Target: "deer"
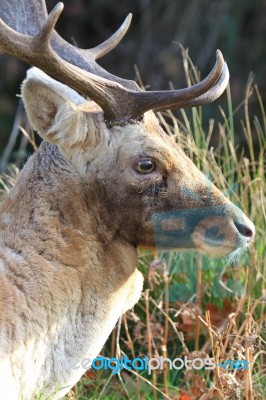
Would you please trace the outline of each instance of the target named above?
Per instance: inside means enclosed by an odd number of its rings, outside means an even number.
[[[229,80],[229,72],[221,52],[217,50],[215,66],[205,79],[189,87],[177,90],[145,91],[135,82],[112,75],[97,64],[96,60],[108,53],[120,42],[129,27],[131,14],[112,36],[99,45],[88,50],[80,49],[65,41],[54,29],[64,5],[59,2],[49,14],[43,0],[12,1],[2,0],[0,7],[0,51],[32,65],[21,87],[21,94],[30,124],[43,140],[37,151],[29,158],[20,172],[13,187],[1,202],[0,213],[0,399],[34,399],[41,395],[58,399],[64,396],[85,372],[81,366],[76,367],[82,358],[96,358],[121,315],[134,306],[140,300],[143,284],[143,276],[138,269],[138,247],[156,248],[153,216],[165,212],[204,210],[204,214],[188,237],[189,248],[220,257],[240,252],[246,249],[254,239],[255,227],[248,217],[216,188],[193,163],[171,136],[165,133],[156,116],[156,112],[177,108],[188,108],[212,102],[224,92]],[[175,232],[168,228],[161,231],[163,246],[180,250],[182,245],[175,244]],[[219,228],[206,238],[206,233],[213,225]],[[219,240],[222,232],[224,240]]]

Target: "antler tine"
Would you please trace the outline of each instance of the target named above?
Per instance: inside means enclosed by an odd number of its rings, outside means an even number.
[[[228,77],[226,72],[224,60],[221,52],[217,49],[216,56],[216,63],[213,69],[205,79],[194,85],[185,89],[161,91],[139,92],[136,93],[136,100],[134,112],[132,113],[132,117],[135,118],[147,111],[151,109],[155,111],[159,111],[176,108],[192,107],[195,101],[197,101],[197,105],[203,104],[203,102],[213,101],[215,98],[215,88],[217,89],[218,81],[220,88],[224,87],[225,88],[228,82]],[[221,90],[220,95],[223,94]]]
[[[177,107],[182,108],[206,103],[214,100],[221,94],[228,82],[229,75],[223,59],[222,53],[217,49],[216,63],[210,74],[202,81],[188,88],[178,90],[158,91],[145,92],[134,82],[111,75],[97,64],[94,60],[109,51],[122,39],[130,23],[131,15],[127,17],[120,29],[109,39],[102,44],[91,50],[81,50],[64,41],[53,29],[63,9],[63,3],[58,3],[47,17],[44,1],[28,0],[31,6],[31,19],[36,12],[38,16],[38,22],[34,29],[27,27],[33,21],[23,21],[21,27],[22,34],[13,29],[0,19],[0,46],[5,52],[39,68],[48,74],[83,94],[89,97],[101,106],[110,125],[124,123],[130,119],[137,119],[145,112],[149,110],[163,110]],[[4,15],[10,26],[16,27],[17,21],[13,21],[10,12]],[[9,7],[13,0],[2,0],[5,6]],[[40,21],[45,21],[44,25]]]
[[[88,50],[87,50],[93,59],[96,60],[102,57],[108,53],[112,50],[118,45],[125,35],[131,23],[132,18],[132,14],[130,12],[118,30],[109,38],[105,41],[99,45],[95,47]]]
[[[97,76],[87,71],[82,70],[74,65],[70,64],[59,56],[53,49],[50,44],[50,40],[53,28],[63,8],[63,4],[59,3],[52,11],[49,15],[39,34],[35,36],[30,36],[19,33],[8,26],[0,19],[0,41],[2,49],[7,53],[12,55],[22,60],[39,68],[48,74],[76,90],[86,95],[91,98],[102,107],[107,117],[112,118],[116,118],[119,111],[120,104],[115,100],[122,97],[125,89],[120,85],[114,82]]]
[[[225,90],[229,82],[230,74],[229,76],[229,71],[226,63],[225,62],[224,67],[222,73],[219,79],[213,87],[208,91],[202,95],[192,100],[179,104],[178,108],[189,108],[197,106],[201,106],[201,105],[210,103],[214,101],[220,97]],[[162,111],[166,108],[162,108],[153,111]]]
[[[50,13],[41,31],[37,37],[38,41],[42,43],[44,47],[49,46],[50,46],[50,42],[54,28],[64,8],[64,3],[60,2],[56,4],[56,5]]]
[[[5,29],[8,27],[13,28],[15,32],[30,36],[34,36],[38,35],[43,27],[43,22],[47,20],[48,16],[45,0],[27,0],[27,9],[25,11],[24,2],[19,2],[16,0],[1,0],[0,11],[0,16],[6,25]],[[139,90],[138,85],[134,81],[121,78],[111,74],[100,66],[99,66],[95,60],[95,55],[88,50],[80,49],[67,42],[54,30],[51,37],[51,46],[60,57],[66,61],[84,70],[107,79],[118,83],[131,90]],[[110,38],[113,42],[115,46],[126,32],[130,23],[131,15],[129,15],[123,24],[114,35],[114,39]],[[3,52],[0,48],[0,55],[6,53],[10,53],[6,48]],[[103,52],[96,55],[96,59],[103,55]],[[108,50],[111,51],[111,43]],[[94,53],[98,51],[91,49]],[[107,41],[106,48],[108,47],[108,39]],[[4,47],[1,44],[0,42],[0,47]]]
[[[191,100],[184,101],[177,103],[175,107],[182,108],[189,108],[206,104],[210,103],[214,101],[220,97],[226,88],[229,82],[230,77],[228,68],[226,63],[225,63],[221,74],[215,85],[202,95],[198,96]],[[153,111],[163,111],[169,109],[168,105],[161,104],[157,107],[153,107]]]

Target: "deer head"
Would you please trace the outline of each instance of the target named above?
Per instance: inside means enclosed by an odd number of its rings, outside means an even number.
[[[97,193],[102,193],[102,201],[107,211],[105,225],[115,225],[116,232],[135,245],[154,246],[154,222],[151,217],[161,212],[180,210],[205,208],[204,217],[194,233],[193,240],[189,241],[191,247],[195,247],[217,255],[223,255],[246,246],[252,241],[254,234],[254,225],[209,182],[184,154],[171,138],[164,133],[152,111],[158,111],[176,108],[192,107],[213,101],[221,95],[227,85],[229,77],[227,66],[224,62],[221,52],[217,50],[215,67],[204,80],[186,89],[147,92],[140,89],[136,83],[111,75],[100,67],[95,61],[114,48],[126,33],[132,16],[130,14],[120,28],[109,40],[90,50],[81,50],[65,42],[53,29],[63,9],[63,3],[58,3],[48,17],[43,3],[33,3],[27,13],[27,19],[31,18],[28,12],[39,16],[33,26],[24,22],[19,24],[5,11],[3,18],[12,26],[16,26],[17,32],[1,21],[0,30],[0,42],[3,51],[38,67],[30,71],[22,87],[22,95],[29,119],[34,129],[38,131],[45,141],[56,144],[60,151],[79,173],[86,184],[96,181]],[[166,229],[161,233],[164,247],[175,247],[173,240],[167,240],[174,235],[171,229]],[[206,241],[204,234],[212,225],[219,226],[219,231]],[[226,237],[222,244],[220,241],[220,233]],[[76,93],[77,92],[91,99],[88,101]],[[123,203],[123,214],[119,207]],[[50,79],[47,74],[58,80]],[[33,33],[34,37],[25,33]]]

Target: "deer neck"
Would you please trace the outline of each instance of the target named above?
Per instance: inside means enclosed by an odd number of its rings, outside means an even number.
[[[13,346],[6,352],[11,352],[18,347],[29,355],[23,367],[16,358],[21,381],[25,384],[25,393],[31,393],[31,387],[26,383],[30,381],[35,389],[43,385],[42,376],[46,376],[47,391],[51,392],[56,386],[61,387],[68,383],[72,386],[85,370],[72,368],[85,357],[92,359],[97,356],[120,315],[135,304],[140,297],[143,278],[137,268],[137,253],[134,247],[121,240],[111,240],[112,232],[105,235],[100,231],[107,227],[99,227],[100,233],[96,230],[93,213],[99,205],[91,204],[88,210],[88,198],[82,196],[79,180],[69,173],[69,165],[59,158],[58,151],[55,146],[41,145],[39,151],[28,160],[17,181],[1,208],[1,237],[0,258],[7,268],[7,277],[11,284],[2,287],[13,291],[6,294],[14,300],[14,307],[10,301],[8,314],[3,313],[0,317],[6,319],[5,324],[11,324],[16,315],[27,315],[28,323],[21,319],[24,330],[14,329]],[[35,384],[30,374],[34,369],[38,377]],[[37,357],[38,363],[33,366],[32,361]],[[30,348],[32,339],[35,343],[34,348]],[[5,337],[2,343],[5,347]]]
[[[68,275],[76,285],[73,293],[69,293],[78,308],[81,303],[82,314],[86,315],[86,307],[91,311],[91,299],[95,298],[101,306],[101,302],[112,308],[110,297],[118,298],[122,305],[117,317],[124,311],[134,305],[140,294],[138,289],[137,297],[131,289],[134,285],[137,263],[137,252],[135,248],[119,237],[115,238],[115,231],[109,230],[100,217],[101,205],[95,195],[93,188],[91,198],[83,195],[84,189],[78,178],[60,154],[56,146],[45,144],[41,145],[39,151],[29,159],[12,190],[1,208],[1,243],[16,255],[20,256],[30,265],[34,263],[35,272],[38,276],[42,276],[44,270],[50,271],[56,278],[49,283],[57,290],[61,286],[68,285]],[[30,289],[38,294],[39,288],[34,286]],[[67,291],[59,294],[62,298],[69,295]],[[20,261],[14,256],[11,261],[15,264]],[[81,298],[79,293],[84,293],[88,300]],[[60,303],[64,308],[64,300]]]
[[[2,213],[1,226],[5,232],[5,236],[21,238],[25,247],[24,239],[26,235],[29,247],[34,244],[35,250],[48,259],[53,256],[64,265],[81,266],[86,264],[88,260],[88,249],[99,254],[114,244],[114,237],[117,233],[116,225],[114,221],[107,226],[107,220],[103,211],[104,204],[101,203],[101,196],[97,194],[97,189],[93,186],[93,182],[84,189],[84,184],[65,158],[61,154],[56,146],[47,143],[43,143],[36,154],[30,158],[21,172],[15,185],[1,208]],[[130,247],[120,237],[118,242],[125,247]]]

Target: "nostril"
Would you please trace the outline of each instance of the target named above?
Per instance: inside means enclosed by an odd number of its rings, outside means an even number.
[[[255,229],[253,225],[248,225],[240,223],[234,221],[234,223],[237,229],[241,235],[245,236],[245,238],[249,241],[250,241],[254,238],[255,234]]]

